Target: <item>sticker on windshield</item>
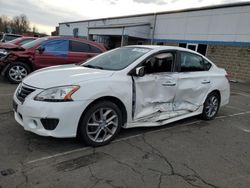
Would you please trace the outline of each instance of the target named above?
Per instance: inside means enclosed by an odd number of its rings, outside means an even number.
[[[144,53],[147,53],[149,50],[150,49],[140,48],[134,48],[132,51]]]

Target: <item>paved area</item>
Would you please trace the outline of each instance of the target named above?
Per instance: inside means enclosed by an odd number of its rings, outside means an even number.
[[[0,177],[0,188],[23,187],[96,187],[102,188],[109,187],[121,188],[126,187],[147,187],[151,188],[158,187],[175,187],[179,188],[192,187],[234,187],[250,188],[250,85],[233,83],[232,88],[231,100],[228,106],[221,108],[217,118],[212,121],[202,121],[197,117],[191,118],[157,128],[147,128],[123,130],[117,139],[106,147],[90,148],[79,143],[74,139],[58,139],[41,137],[23,130],[14,120],[11,108],[12,94],[16,86],[0,80]]]

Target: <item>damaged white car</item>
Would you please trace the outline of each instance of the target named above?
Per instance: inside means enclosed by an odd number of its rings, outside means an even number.
[[[215,117],[220,107],[228,103],[230,93],[229,84],[226,71],[218,67],[205,57],[193,51],[182,48],[166,46],[127,46],[104,53],[80,65],[74,65],[58,66],[44,69],[33,73],[24,79],[15,91],[13,104],[16,121],[23,126],[25,130],[30,131],[42,136],[63,137],[74,137],[79,136],[87,145],[97,146],[106,144],[112,140],[118,133],[121,127],[125,128],[155,126],[159,126],[185,118],[197,115],[201,115],[203,119],[210,120]]]

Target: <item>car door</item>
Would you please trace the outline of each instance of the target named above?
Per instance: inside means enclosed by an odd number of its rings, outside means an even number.
[[[142,77],[133,77],[134,82],[135,94],[135,102],[134,117],[134,121],[140,121],[140,120],[152,122],[163,120],[170,118],[173,111],[173,103],[176,91],[177,85],[176,86],[178,73],[173,72],[173,68],[176,57],[175,52],[162,52],[151,57],[143,62],[142,66],[144,66],[145,70],[145,75]]]
[[[36,69],[42,68],[50,66],[66,64],[69,64],[69,59],[68,55],[69,51],[69,40],[63,39],[58,40],[52,40],[44,42],[38,49],[40,49],[41,50],[36,50],[34,60],[34,62]]]
[[[69,61],[74,64],[77,63],[85,61],[90,58],[95,56],[99,53],[97,52],[101,53],[101,50],[89,44],[82,42],[83,41],[70,40],[70,46]]]
[[[210,85],[209,69],[212,65],[210,63],[205,61],[200,55],[189,52],[183,51],[179,51],[178,56],[179,58],[178,65],[178,79],[177,86],[178,86],[176,94],[174,101],[174,111],[179,111],[180,114],[185,113],[189,113],[197,110],[201,106],[204,99],[207,95]]]

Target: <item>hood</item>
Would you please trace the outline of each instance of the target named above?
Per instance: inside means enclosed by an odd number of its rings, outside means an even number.
[[[21,47],[17,47],[17,48],[10,49],[10,51],[9,55],[13,55],[22,57],[26,57],[30,56],[34,54],[34,51],[29,49],[25,49]]]
[[[18,45],[10,43],[1,43],[0,45],[0,49],[11,49],[18,48]]]
[[[23,79],[23,83],[28,85],[31,86],[44,89],[59,86],[67,85],[78,84],[82,82],[95,79],[99,79],[107,77],[112,76],[113,72],[114,71],[95,69],[84,67],[77,65],[63,65],[59,66],[54,66],[49,68],[45,68],[34,72],[25,78]]]

